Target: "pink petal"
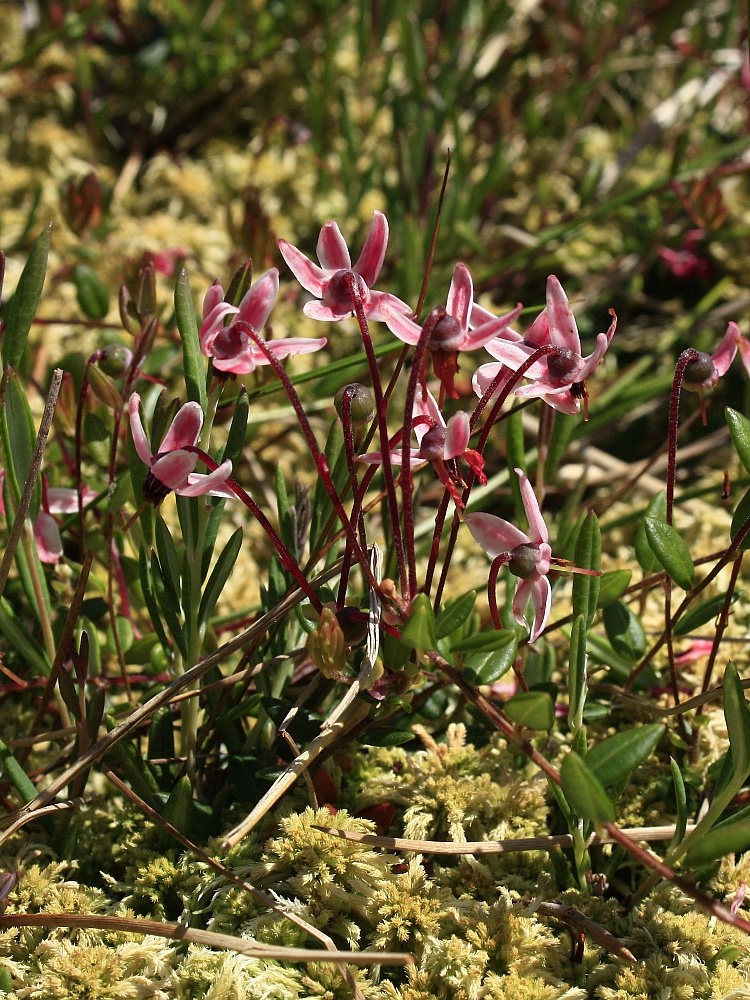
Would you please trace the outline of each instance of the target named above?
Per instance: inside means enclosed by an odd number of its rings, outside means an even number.
[[[432,426],[447,427],[435,397],[429,390],[423,391],[418,390],[415,396],[412,412],[413,423],[419,417],[428,418],[415,425],[415,432],[421,427],[421,433],[417,432],[419,439]]]
[[[547,317],[550,329],[550,342],[554,346],[570,350],[580,355],[581,351],[581,345],[576,323],[566,295],[559,281],[554,275],[550,275],[547,280],[546,298],[547,306]]]
[[[383,264],[388,243],[389,231],[387,220],[383,213],[375,210],[362,251],[354,267],[355,271],[360,274],[368,286],[372,286],[376,282]]]
[[[532,540],[537,543],[542,542],[547,543],[549,539],[546,525],[542,516],[538,501],[528,478],[521,469],[515,467],[515,471],[519,478],[522,501],[529,525]]]
[[[171,490],[177,490],[187,483],[189,474],[193,471],[198,460],[198,455],[182,450],[173,450],[156,458],[151,465],[151,474]]]
[[[546,575],[526,580],[520,581],[515,593],[512,606],[515,619],[520,624],[526,626],[526,622],[524,613],[530,600],[534,603],[534,619],[530,630],[529,641],[534,641],[544,629],[549,616],[551,604],[551,588]]]
[[[493,362],[482,365],[476,371],[472,380],[472,387],[476,395],[481,399],[489,387],[491,383],[505,367],[502,363]],[[495,391],[495,396],[499,393],[507,379],[499,383]],[[508,377],[512,376],[512,372],[506,368]]]
[[[537,350],[537,346],[530,346],[524,343],[512,342],[501,337],[497,337],[483,345],[488,353],[514,371],[518,370]],[[525,373],[525,377],[534,379],[545,378],[547,374],[546,358],[542,357],[539,361],[534,363]]]
[[[58,526],[50,514],[40,510],[33,529],[39,557],[43,563],[56,563],[62,558],[63,552],[61,537]]]
[[[318,258],[322,266],[328,271],[345,270],[351,269],[351,260],[349,251],[338,226],[334,221],[329,221],[321,228],[316,248]]]
[[[199,403],[193,401],[183,404],[180,408],[159,447],[159,455],[189,446],[194,446],[200,437],[203,421],[203,412]]]
[[[213,337],[223,325],[226,316],[237,313],[238,309],[226,302],[222,301],[212,310],[205,316],[200,328],[199,336],[202,352],[209,356],[210,348]]]
[[[132,438],[137,453],[142,462],[147,465],[151,465],[152,457],[150,445],[144,430],[140,415],[140,397],[138,393],[132,393],[129,398],[128,405],[129,419]]]
[[[737,324],[734,322],[730,321],[723,339],[712,356],[713,363],[717,373],[720,376],[724,376],[728,370],[735,356],[738,347],[744,339]]]
[[[444,451],[444,459],[449,460],[463,455],[468,447],[470,436],[470,420],[468,414],[463,411],[458,411],[447,422]]]
[[[357,461],[367,464],[382,464],[382,453],[368,453],[357,456]],[[420,449],[409,449],[409,464],[412,468],[416,466],[426,464],[425,459],[421,457]],[[389,460],[391,465],[401,465],[403,461],[403,453],[401,448],[396,448],[389,451]]]
[[[483,550],[493,559],[502,554],[511,551],[519,545],[528,544],[532,541],[530,537],[509,522],[494,515],[483,513],[469,513],[464,516],[464,520],[472,535]]]
[[[320,321],[333,322],[338,322],[346,318],[352,314],[351,309],[347,312],[343,312],[339,309],[334,309],[320,301],[307,301],[303,307],[304,314],[310,318]]]
[[[216,279],[204,295],[202,310],[202,319],[205,321],[209,314],[219,305],[224,301],[224,291],[219,279]]]
[[[241,301],[237,318],[246,322],[257,332],[261,330],[266,323],[277,298],[279,286],[279,271],[275,268],[271,268],[262,275],[250,288]]]
[[[411,308],[404,302],[394,295],[386,292],[380,292],[376,290],[371,290],[369,303],[366,310],[367,318],[376,322],[387,322],[385,312],[386,307],[398,314],[410,317],[413,315]]]
[[[598,333],[595,350],[586,358],[582,367],[576,374],[572,381],[579,382],[584,382],[592,373],[600,363],[609,345],[607,334],[603,333]]]
[[[499,317],[493,317],[488,321],[467,332],[460,350],[466,351],[477,349],[484,346],[498,337],[505,338],[507,334],[512,334],[511,340],[519,335],[508,329],[510,323],[517,319],[523,308],[520,302],[515,309],[510,312]]]
[[[218,466],[215,470],[208,474],[189,473],[187,477],[187,484],[175,489],[178,494],[185,497],[194,497],[209,494],[232,498],[236,494],[229,488],[224,485],[232,472],[232,460],[226,460]]]
[[[49,513],[68,514],[77,512],[79,510],[78,501],[78,494],[76,489],[57,487],[51,487],[46,490],[46,508]],[[91,493],[92,491],[84,486],[84,503],[86,492]]]
[[[410,345],[414,345],[418,343],[423,328],[394,307],[390,302],[385,302],[380,308],[383,319],[389,329],[397,338]]]
[[[254,371],[258,366],[267,365],[271,363],[267,355],[254,343],[249,342],[232,357],[221,359],[213,358],[214,367],[218,370],[238,374],[248,374]],[[287,338],[283,340],[264,342],[275,358],[280,359],[299,354],[305,354],[312,353],[325,347],[327,342],[326,338]]]
[[[467,333],[473,298],[473,283],[467,267],[463,263],[459,263],[455,266],[447,299],[446,308],[447,313],[457,319],[463,332]]]
[[[738,343],[742,363],[749,375],[750,375],[750,343],[744,335],[740,334],[739,336]]]
[[[283,258],[298,281],[307,291],[319,298],[323,295],[325,285],[329,278],[329,274],[310,260],[300,251],[282,238],[279,242],[279,248]]]

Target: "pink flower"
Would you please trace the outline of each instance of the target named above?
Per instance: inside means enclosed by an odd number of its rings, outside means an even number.
[[[423,327],[387,303],[383,307],[385,322],[393,334],[406,343],[416,345],[427,323],[433,324],[428,343],[428,347],[432,354],[435,371],[449,395],[456,399],[453,381],[458,368],[458,354],[485,346],[503,333],[521,312],[521,305],[499,318],[482,309],[482,322],[471,324],[472,317],[478,316],[473,301],[473,283],[467,267],[462,263],[458,263],[454,270],[445,308],[439,306],[429,314]]]
[[[519,578],[512,605],[514,617],[519,624],[526,626],[525,612],[530,600],[534,605],[534,619],[530,632],[530,641],[536,639],[543,630],[549,616],[551,600],[551,588],[547,577],[552,561],[551,547],[548,543],[548,532],[535,495],[527,476],[517,467],[516,472],[519,478],[523,505],[529,524],[529,534],[525,533],[504,519],[485,513],[467,513],[464,519],[473,537],[493,560],[501,559],[507,563],[511,573]]]
[[[744,366],[750,371],[748,364],[750,347],[737,324],[729,321],[725,335],[712,355],[702,352],[698,352],[699,357],[685,366],[683,383],[684,387],[691,390],[712,389],[718,384],[719,378],[726,374],[734,358],[739,346]]]
[[[563,412],[576,413],[580,411],[580,400],[586,396],[585,382],[601,361],[616,330],[616,318],[612,312],[613,319],[606,333],[598,333],[595,350],[587,357],[581,356],[581,345],[576,322],[566,295],[558,279],[552,275],[547,280],[546,307],[532,324],[524,338],[512,330],[507,330],[499,337],[486,344],[486,350],[502,364],[481,366],[474,375],[474,389],[481,397],[503,366],[514,372],[542,346],[551,346],[558,349],[557,353],[543,358],[524,373],[531,383],[515,389],[515,396],[523,398],[542,397],[548,404]],[[481,321],[485,310],[474,309],[472,313],[473,322]]]
[[[134,445],[139,458],[150,468],[143,487],[145,498],[155,504],[159,503],[172,491],[182,496],[193,497],[208,494],[218,496],[233,497],[234,493],[224,485],[232,470],[231,460],[225,461],[209,474],[198,474],[193,471],[198,461],[198,455],[186,449],[195,447],[199,439],[203,421],[203,413],[198,402],[187,402],[181,407],[162,441],[158,454],[153,454],[140,417],[140,396],[134,392],[130,397],[128,403],[130,426]]]
[[[351,315],[355,309],[348,281],[351,274],[359,291],[366,317],[376,321],[383,321],[381,306],[388,301],[394,309],[409,312],[409,307],[394,296],[371,288],[381,272],[388,241],[388,223],[383,213],[375,211],[361,254],[352,268],[350,252],[335,221],[329,221],[321,228],[316,248],[321,267],[316,265],[299,250],[285,240],[278,240],[282,256],[301,285],[319,300],[307,302],[302,310],[309,318],[326,321],[338,321]]]
[[[41,505],[33,526],[33,532],[40,561],[49,564],[57,563],[63,556],[62,542],[58,525],[52,514],[71,514],[79,510],[77,489],[61,487],[47,487],[44,480],[42,487]],[[0,470],[0,516],[5,516],[5,506],[3,496],[5,470]],[[82,495],[84,504],[88,503],[97,496],[96,491],[84,485]]]
[[[249,374],[259,366],[270,364],[268,356],[253,340],[247,329],[258,335],[266,323],[277,297],[279,284],[278,269],[270,268],[254,283],[244,296],[238,308],[224,301],[224,290],[218,281],[213,284],[204,297],[202,321],[199,335],[202,352],[212,359],[214,368],[220,371],[235,374]],[[293,355],[317,351],[326,345],[326,339],[287,338],[282,340],[265,342],[268,349],[278,359]],[[233,317],[228,327],[224,324],[228,316]]]
[[[658,248],[658,254],[672,274],[679,279],[701,280],[711,276],[713,270],[710,260],[699,252],[701,242],[706,238],[706,232],[701,227],[688,231],[684,236],[681,250],[674,250],[664,246]]]
[[[433,465],[438,477],[459,507],[464,506],[459,488],[466,485],[460,475],[456,462],[457,458],[463,458],[476,474],[482,484],[486,484],[487,480],[483,471],[484,461],[479,453],[468,447],[471,433],[469,415],[462,411],[457,412],[446,423],[432,394],[427,389],[423,393],[418,390],[414,403],[411,427],[416,435],[419,447],[409,449],[409,465],[413,468],[429,462]],[[383,458],[382,453],[369,453],[358,456],[358,461],[370,464],[382,464]],[[403,449],[399,446],[389,449],[389,460],[392,465],[401,465],[403,460]]]

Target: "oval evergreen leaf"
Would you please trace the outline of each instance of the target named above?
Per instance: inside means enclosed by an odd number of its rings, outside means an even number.
[[[667,728],[661,724],[649,724],[618,733],[594,745],[587,753],[585,759],[586,766],[593,772],[603,787],[607,788],[626,778],[650,756]]]
[[[598,520],[593,511],[589,511],[582,524],[574,549],[574,558],[576,567],[598,571],[601,563],[601,535]],[[583,615],[588,627],[591,623],[597,607],[600,583],[598,575],[576,574],[573,579],[573,616]]]
[[[746,471],[750,472],[750,420],[736,410],[728,407],[725,412],[727,423],[734,446],[741,461]]]
[[[695,846],[686,853],[684,864],[691,867],[702,865],[731,854],[746,852],[750,847],[750,821],[744,820],[732,823],[725,823],[705,834]]]
[[[684,615],[675,625],[673,631],[675,636],[683,636],[708,623],[714,621],[719,613],[726,599],[726,591],[699,604]],[[732,604],[742,595],[741,591],[736,591],[731,595],[730,604]]]
[[[7,323],[3,339],[2,354],[4,364],[18,371],[26,346],[29,332],[41,297],[46,271],[51,235],[51,226],[47,226],[36,240],[19,279],[15,292],[8,306]]]
[[[622,601],[616,601],[603,610],[603,620],[607,637],[612,647],[617,654],[632,663],[641,659],[645,652],[647,644],[647,637],[639,618]]]
[[[644,573],[654,573],[659,567],[658,560],[649,543],[645,530],[645,518],[653,517],[664,522],[666,515],[666,494],[662,492],[653,497],[646,509],[643,519],[639,525],[636,535],[634,544],[636,557]]]
[[[610,604],[619,599],[626,590],[630,583],[632,576],[632,570],[621,569],[605,572],[599,579],[600,584],[599,589],[599,594],[597,603],[599,608],[605,608]]]
[[[562,788],[567,802],[579,817],[600,823],[613,821],[615,814],[614,807],[600,781],[579,755],[571,751],[562,762],[560,773]]]
[[[737,535],[750,518],[750,489],[743,496],[739,502],[733,515],[730,527],[730,537],[733,542]],[[743,539],[740,545],[740,549],[744,551],[750,548],[750,532],[748,532]]]
[[[536,730],[550,730],[554,722],[554,702],[548,693],[541,691],[520,692],[507,701],[503,707],[504,712],[514,723]]]
[[[659,563],[673,581],[684,590],[690,590],[694,581],[695,571],[691,556],[686,544],[674,527],[662,521],[652,517],[645,517],[644,526],[647,539]]]

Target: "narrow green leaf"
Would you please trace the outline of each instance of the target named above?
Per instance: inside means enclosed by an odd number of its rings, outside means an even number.
[[[191,819],[193,804],[192,784],[188,775],[183,775],[176,783],[164,807],[164,818],[180,832],[185,836],[189,836],[191,832]]]
[[[613,821],[615,814],[614,807],[605,790],[596,776],[581,757],[572,751],[563,760],[560,771],[561,783],[565,798],[576,814],[582,818],[598,823]]]
[[[163,570],[156,552],[152,551],[151,556],[151,580],[153,584],[153,592],[166,625],[183,657],[187,657],[187,644],[183,628],[180,619],[181,608],[166,584]]]
[[[596,515],[591,510],[586,516],[579,532],[574,551],[574,560],[577,567],[599,571],[601,563],[601,533]],[[595,575],[575,574],[573,580],[573,593],[572,602],[574,616],[583,615],[587,626],[591,624],[597,607],[599,588],[599,577]]]
[[[644,655],[647,643],[646,633],[638,617],[622,601],[616,601],[608,606],[603,613],[603,621],[608,640],[617,654],[631,663],[637,662]]]
[[[234,464],[241,455],[245,442],[249,412],[249,398],[246,388],[242,387],[234,402],[231,424],[227,436],[227,440],[221,458],[221,462],[229,458]]]
[[[710,622],[715,620],[726,600],[726,591],[695,606],[679,619],[673,630],[675,636],[684,636]],[[742,591],[734,591],[729,604],[734,604],[737,599],[742,596]]]
[[[568,724],[574,732],[583,725],[583,716],[587,693],[587,630],[584,615],[579,615],[575,618],[571,631],[569,665],[569,703]]]
[[[27,394],[16,375],[12,373],[7,381],[2,419],[3,423],[3,442],[5,450],[9,452],[7,474],[14,509],[18,504],[25,481],[31,468],[36,438],[36,432]],[[37,476],[28,513],[29,520],[35,521],[38,514],[41,495],[41,483]]]
[[[179,560],[176,547],[170,531],[161,515],[157,513],[156,517],[155,534],[156,547],[165,584],[169,590],[174,605],[179,607],[181,599],[180,594],[181,589],[180,580]]]
[[[37,789],[7,745],[0,739],[0,770],[16,789],[25,805],[36,797]]]
[[[644,573],[651,574],[660,568],[658,560],[649,543],[645,530],[645,518],[652,517],[664,522],[666,515],[666,494],[662,492],[653,497],[648,505],[644,517],[637,530],[634,544],[636,557]]]
[[[4,334],[2,351],[3,365],[19,370],[29,334],[41,297],[46,271],[51,235],[51,226],[47,226],[36,240],[20,277],[14,294],[9,305],[6,329]]]
[[[726,667],[723,684],[723,705],[736,781],[742,784],[750,773],[750,713],[737,669],[731,661]]]
[[[687,795],[684,780],[680,768],[674,758],[670,758],[670,768],[674,786],[677,816],[677,820],[675,826],[675,833],[672,842],[672,847],[680,844],[685,835],[688,820],[687,807]]]
[[[185,384],[188,401],[197,401],[205,412],[207,400],[206,393],[206,372],[205,363],[200,350],[199,327],[186,269],[182,268],[178,275],[175,288],[174,301],[176,322],[181,337]]]
[[[221,553],[211,573],[201,597],[198,618],[199,627],[207,623],[229,577],[232,572],[242,546],[243,534],[242,528],[237,528],[228,541]]]
[[[74,269],[73,278],[78,303],[84,315],[91,319],[100,320],[107,316],[109,308],[109,296],[107,288],[90,266],[83,264],[77,264]]]
[[[730,527],[730,538],[733,541],[750,517],[750,488],[740,500],[734,512]],[[750,546],[750,531],[745,536],[740,546],[741,551],[746,551]]]
[[[51,665],[45,652],[30,633],[28,627],[18,619],[12,607],[4,597],[0,599],[0,630],[5,636],[7,640],[7,648],[13,648],[33,669],[37,675],[45,677],[49,675],[51,669]]]
[[[443,639],[453,634],[465,623],[472,611],[476,600],[477,592],[473,590],[450,602],[441,611],[436,618],[436,635],[438,639]]]
[[[731,408],[727,407],[725,413],[727,423],[734,446],[741,461],[746,471],[750,472],[750,421],[742,414]]]
[[[141,548],[139,555],[139,575],[144,602],[148,611],[152,626],[165,652],[171,653],[171,645],[164,629],[158,604],[154,590],[149,562],[145,549]]]
[[[647,517],[644,522],[645,530],[648,541],[659,563],[674,582],[684,590],[690,590],[693,584],[695,576],[695,570],[688,547],[680,535],[673,526],[655,518]]]
[[[435,620],[431,602],[427,594],[421,593],[412,602],[411,614],[401,634],[401,642],[417,650],[428,650],[436,648],[437,642]]]
[[[626,778],[650,756],[667,728],[661,724],[649,724],[620,732],[596,744],[588,750],[585,759],[586,764],[596,776],[603,787],[608,788]]]
[[[598,601],[597,603],[599,608],[605,608],[610,604],[619,599],[626,590],[630,583],[632,576],[632,570],[613,570],[602,574],[599,580],[600,583]]]
[[[517,630],[511,629],[488,630],[468,636],[451,643],[451,651],[456,652],[473,652],[483,650],[493,650],[502,648],[510,642],[512,633]],[[521,633],[519,629],[519,634],[525,634],[525,630]]]
[[[514,723],[536,730],[550,730],[554,722],[554,702],[550,695],[543,691],[530,691],[517,693],[504,704],[503,711]]]
[[[732,823],[726,823],[706,833],[697,844],[688,851],[684,859],[684,864],[689,867],[693,867],[705,864],[720,858],[737,853],[743,853],[750,849],[750,821],[743,820]]]

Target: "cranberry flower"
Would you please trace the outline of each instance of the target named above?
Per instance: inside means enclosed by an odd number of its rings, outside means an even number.
[[[279,285],[278,269],[270,268],[248,289],[238,308],[224,301],[224,290],[218,281],[211,286],[204,297],[202,320],[199,336],[202,353],[212,359],[214,368],[223,372],[241,375],[251,373],[259,366],[270,364],[269,357],[255,342],[249,334],[248,330],[259,336],[276,301]],[[287,338],[282,340],[265,342],[267,349],[277,358],[317,351],[326,345],[327,339]],[[224,322],[231,316],[232,320],[228,326]]]
[[[352,315],[354,308],[349,281],[352,275],[360,294],[366,318],[383,321],[382,308],[383,302],[389,302],[395,310],[410,311],[407,305],[391,294],[378,291],[372,288],[381,271],[387,247],[389,231],[385,214],[375,211],[361,254],[353,267],[350,253],[338,226],[334,221],[329,221],[321,228],[316,248],[321,267],[316,265],[298,249],[283,239],[279,241],[280,252],[299,283],[319,301],[306,302],[303,311],[309,318],[326,321],[337,321]]]
[[[33,525],[33,533],[40,561],[49,564],[57,563],[63,557],[63,548],[59,528],[53,514],[72,514],[79,510],[77,489],[61,487],[47,487],[43,480],[42,488],[41,505]],[[0,516],[5,516],[6,511],[3,496],[5,470],[0,470]],[[97,496],[96,491],[84,485],[82,492],[84,505],[88,503]]]
[[[737,324],[729,321],[725,335],[712,355],[702,352],[698,352],[698,357],[687,365],[684,373],[683,384],[686,389],[695,391],[712,389],[718,384],[719,378],[724,376],[728,370],[734,358],[739,346],[743,359],[743,363],[748,367],[746,358],[750,347]]]
[[[473,283],[467,267],[462,263],[458,263],[454,270],[445,307],[438,307],[429,314],[424,325],[431,322],[432,326],[427,346],[432,355],[435,371],[450,396],[456,398],[453,381],[458,368],[458,353],[479,349],[502,335],[521,312],[521,304],[505,315],[496,317],[483,309],[482,322],[472,325],[470,320],[476,315],[473,300]],[[406,343],[416,345],[425,328],[386,303],[383,308],[386,324],[393,334]]]
[[[207,494],[232,498],[235,494],[224,484],[232,472],[232,464],[230,460],[223,462],[210,474],[198,474],[193,471],[198,461],[198,454],[186,449],[195,447],[199,439],[203,422],[203,413],[198,402],[188,402],[181,407],[162,441],[158,452],[153,454],[140,417],[140,396],[133,392],[128,401],[129,420],[134,446],[139,457],[149,468],[143,488],[145,498],[155,504],[159,504],[171,491],[186,497],[194,497]]]
[[[575,319],[566,295],[558,279],[552,274],[547,280],[545,308],[534,321],[524,337],[510,329],[485,345],[488,352],[502,364],[481,366],[474,375],[474,389],[481,397],[503,366],[514,372],[542,346],[557,347],[557,353],[546,356],[529,368],[525,374],[531,382],[516,389],[515,396],[523,398],[542,397],[548,404],[563,412],[576,413],[580,411],[580,400],[586,397],[585,382],[601,361],[616,330],[617,321],[614,315],[608,330],[598,334],[594,351],[587,357],[582,356],[580,339]],[[479,307],[474,307],[471,318],[473,323],[482,323],[487,312]]]
[[[553,560],[548,539],[548,531],[530,482],[521,469],[515,468],[520,484],[522,501],[529,525],[529,534],[525,533],[504,519],[487,513],[467,513],[464,519],[473,537],[492,559],[508,564],[511,573],[519,578],[512,604],[513,615],[519,624],[527,626],[524,614],[530,601],[534,608],[534,618],[529,637],[530,641],[535,640],[543,630],[549,616],[551,600],[551,588],[547,576]]]
[[[481,484],[486,484],[487,480],[483,471],[484,461],[479,453],[468,447],[471,432],[469,415],[462,411],[455,413],[446,424],[435,399],[428,389],[423,392],[418,389],[413,408],[412,425],[419,447],[408,449],[408,461],[411,468],[431,463],[441,481],[459,508],[464,506],[460,490],[466,485],[460,475],[456,459],[463,458],[475,473]],[[403,450],[399,445],[389,450],[388,456],[391,465],[401,465],[403,460]],[[369,453],[358,456],[358,461],[370,464],[381,464],[383,460],[382,453]]]

